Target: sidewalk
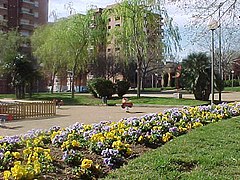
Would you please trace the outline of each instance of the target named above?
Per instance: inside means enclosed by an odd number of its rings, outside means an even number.
[[[135,106],[131,109],[129,113],[126,113],[121,107],[117,106],[63,106],[57,109],[57,116],[50,118],[34,119],[20,120],[16,120],[8,122],[4,124],[0,124],[0,136],[7,136],[23,134],[27,133],[28,130],[37,129],[48,129],[54,126],[66,127],[73,124],[77,122],[88,124],[97,123],[101,121],[117,121],[125,117],[131,117],[138,116],[136,117],[142,116],[149,113],[156,113],[164,111],[166,109],[171,108],[171,106],[151,107],[143,107]]]

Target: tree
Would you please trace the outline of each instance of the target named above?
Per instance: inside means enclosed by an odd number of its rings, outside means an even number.
[[[34,63],[30,54],[23,54],[23,47],[22,45],[29,41],[28,40],[27,38],[20,35],[17,30],[13,30],[6,33],[0,32],[0,66],[2,74],[3,75],[12,77],[11,78],[11,83],[15,89],[16,98],[24,98],[25,96],[27,86],[30,87],[33,83],[33,82],[38,75],[38,73],[34,67]],[[30,95],[32,94],[31,90],[33,89],[29,87],[29,91]]]
[[[89,12],[85,15],[75,15],[66,20],[61,21],[58,26],[60,30],[58,36],[58,41],[61,46],[60,46],[62,58],[66,60],[68,65],[69,70],[73,71],[72,72],[72,98],[74,98],[74,94],[75,80],[77,73],[81,71],[86,71],[89,60],[89,55],[88,50],[91,45],[92,45],[92,39],[94,36],[94,28],[90,28],[92,24],[92,19],[94,15],[92,11],[87,11]]]
[[[5,68],[6,64],[7,64],[13,61],[17,56],[20,52],[21,44],[23,44],[25,42],[25,38],[22,37],[17,31],[18,30],[14,30],[6,33],[2,32],[0,32],[0,66],[2,70],[1,72],[6,73],[10,70]]]
[[[189,41],[193,45],[198,48],[199,51],[209,51],[210,47],[209,39],[211,34],[207,26],[210,20],[213,19],[218,21],[218,28],[214,32],[216,39],[215,43],[217,52],[215,61],[217,65],[221,65],[223,72],[223,78],[231,67],[232,61],[238,52],[240,47],[238,42],[240,41],[239,15],[240,4],[240,0],[224,0],[220,1],[216,0],[212,1],[206,0],[198,0],[194,1],[186,0],[177,0],[172,3],[179,5],[177,6],[181,8],[189,15],[189,20],[188,25],[186,25],[187,34]]]
[[[211,89],[211,85],[210,87],[211,81],[211,74],[210,61],[210,57],[205,54],[207,53],[203,53],[202,52],[198,53],[193,53],[189,54],[187,58],[182,61],[181,83],[183,87],[193,92],[195,99],[200,100],[208,100],[210,95]],[[215,73],[215,88],[219,90],[221,87],[222,81],[220,80],[219,75]]]
[[[14,86],[15,90],[16,98],[19,99],[23,99],[25,98],[26,88],[27,86],[31,87],[33,83],[34,77],[35,79],[38,75],[38,73],[34,68],[34,66],[33,61],[25,55],[20,55],[19,53],[14,59],[14,60],[6,64],[6,70],[7,70],[11,73],[12,81],[12,85]],[[31,88],[30,90],[30,96],[31,94]]]
[[[62,57],[61,49],[58,47],[62,45],[57,42],[59,30],[58,26],[58,22],[55,23],[57,24],[53,24],[37,27],[39,28],[35,29],[34,33],[31,37],[31,42],[34,56],[38,58],[38,63],[41,64],[42,68],[45,73],[46,74],[50,74],[51,84],[51,93],[53,93],[54,85],[55,78],[57,73],[61,73],[60,69],[66,68],[66,63]]]
[[[211,78],[210,69],[210,57],[209,57],[204,53],[193,53],[189,55],[188,56],[188,57],[182,61],[182,68],[181,81],[183,85],[184,83],[184,87],[193,92],[195,99],[200,100],[208,100],[211,91],[210,90],[211,86],[210,85]]]
[[[115,44],[119,44],[125,55],[125,59],[134,59],[137,64],[137,97],[140,97],[140,86],[142,77],[143,63],[144,61],[148,60],[149,49],[156,50],[161,53],[163,45],[162,41],[161,22],[162,15],[166,15],[168,13],[161,13],[166,10],[161,6],[160,0],[155,2],[146,0],[124,0],[113,8],[105,12],[122,18],[122,26],[117,28],[113,31],[115,39]],[[178,47],[178,42],[180,38],[177,29],[172,25],[172,21],[167,19],[163,22],[168,25],[168,36],[172,41],[166,41],[166,47],[170,47],[169,46],[168,42],[175,43]],[[149,26],[156,28],[155,34],[156,40],[153,48],[149,42],[149,34],[147,31]],[[167,18],[169,16],[164,16]]]

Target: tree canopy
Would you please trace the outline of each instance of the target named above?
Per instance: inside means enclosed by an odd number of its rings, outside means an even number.
[[[94,11],[88,11],[87,15],[78,14],[71,16],[66,19],[62,19],[58,21],[53,24],[37,29],[32,37],[32,43],[34,47],[34,54],[38,57],[45,67],[52,69],[54,71],[53,76],[55,77],[56,73],[63,67],[66,67],[65,71],[70,71],[72,75],[73,80],[72,87],[72,97],[74,97],[74,88],[75,86],[74,81],[78,73],[86,70],[89,60],[89,48],[95,44],[98,39],[94,37],[99,37],[99,31],[97,28],[93,28],[93,23]]]
[[[143,70],[143,65],[150,64],[147,62],[153,60],[156,61],[161,61],[164,54],[168,54],[171,50],[170,46],[174,44],[177,50],[179,47],[179,43],[180,37],[177,29],[172,23],[172,19],[167,16],[167,13],[160,1],[140,0],[124,0],[117,4],[105,12],[116,17],[121,17],[122,26],[116,28],[109,33],[113,33],[114,40],[113,44],[119,45],[124,53],[126,60],[130,59],[134,59],[137,64],[137,96],[140,97],[140,86],[142,78]],[[166,32],[162,29],[166,24]],[[164,22],[161,18],[165,18]],[[165,41],[162,40],[164,36]],[[150,57],[153,55],[154,53],[154,57]]]

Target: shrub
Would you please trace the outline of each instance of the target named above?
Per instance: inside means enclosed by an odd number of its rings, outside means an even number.
[[[232,80],[225,80],[224,82],[224,86],[227,87],[232,87]],[[239,80],[235,79],[233,81],[233,86],[235,87],[240,85]]]
[[[130,85],[130,83],[126,81],[118,81],[117,84],[117,93],[119,97],[121,97],[128,92]]]
[[[88,86],[90,93],[91,93],[95,96],[93,97],[105,97],[110,98],[115,92],[115,88],[113,83],[109,80],[108,80],[101,78],[97,78],[93,79],[88,82]]]

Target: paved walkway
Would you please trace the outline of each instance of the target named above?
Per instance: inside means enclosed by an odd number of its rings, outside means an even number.
[[[129,113],[125,112],[121,107],[117,106],[64,106],[57,109],[57,116],[51,118],[39,119],[16,120],[9,122],[3,123],[5,124],[0,125],[0,136],[8,136],[22,134],[26,133],[29,130],[38,128],[39,129],[48,129],[53,126],[57,125],[62,127],[66,127],[73,124],[77,122],[88,124],[109,120],[113,121],[117,121],[125,117],[141,116],[150,113],[162,112],[164,110],[172,106],[164,107],[136,107],[138,106],[132,108]]]
[[[122,118],[126,117],[141,116],[150,113],[162,112],[164,110],[172,106],[148,107],[144,107],[134,106],[130,111],[130,113],[127,113],[118,106],[63,106],[57,110],[57,116],[52,118],[39,119],[17,120],[5,123],[6,124],[0,124],[0,136],[9,136],[14,135],[23,134],[32,129],[48,129],[53,126],[58,125],[62,127],[66,127],[73,124],[77,122],[88,124],[94,123],[107,120],[116,121],[120,120]],[[240,101],[240,92],[223,92],[222,95],[222,101]],[[158,94],[144,94],[144,96],[165,97],[173,97],[173,92],[170,91],[166,92],[162,92]],[[192,94],[183,94],[183,98],[188,98],[192,99],[194,98]],[[215,94],[215,99],[218,100],[218,94]],[[129,94],[129,96],[134,96],[133,94]]]

